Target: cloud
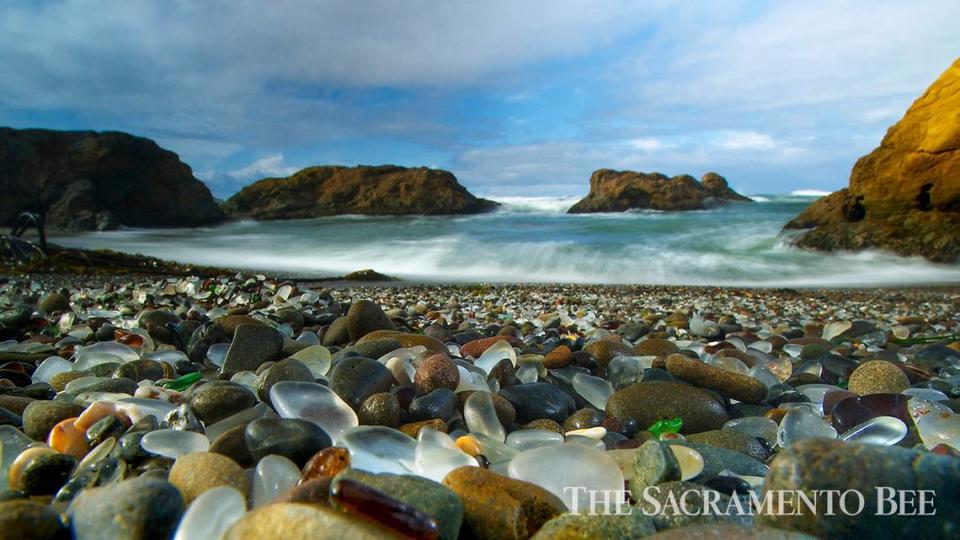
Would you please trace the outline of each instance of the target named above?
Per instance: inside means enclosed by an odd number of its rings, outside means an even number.
[[[777,177],[839,187],[856,158],[877,144],[885,128],[952,61],[960,48],[960,4],[954,0],[857,2],[732,0],[721,5],[698,3],[570,0],[566,2],[492,0],[488,2],[278,0],[268,5],[254,2],[159,0],[131,2],[46,0],[3,3],[0,9],[0,124],[61,128],[120,129],[150,137],[173,150],[225,194],[245,181],[291,169],[283,156],[305,165],[327,162],[436,163],[455,172],[470,185],[520,191],[581,190],[591,170],[601,167],[660,169],[677,174],[723,168],[745,178],[739,185],[764,185]]]
[[[627,141],[628,145],[638,150],[650,151],[662,149],[668,147],[664,142],[657,138],[653,137],[641,137],[643,138],[632,139]]]
[[[723,135],[717,142],[720,147],[731,150],[768,150],[774,148],[775,144],[773,140],[769,135],[752,131],[731,131]]]
[[[258,179],[268,177],[279,177],[290,176],[300,168],[291,166],[285,163],[285,159],[282,153],[278,153],[262,157],[242,168],[225,173],[229,176],[241,180]]]

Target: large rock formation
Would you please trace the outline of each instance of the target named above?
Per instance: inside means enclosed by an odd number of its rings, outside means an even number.
[[[723,204],[729,201],[752,202],[749,198],[743,196],[730,189],[722,176],[712,172],[705,174],[700,182],[688,175],[681,175],[670,178],[660,173],[646,173],[630,171],[615,171],[607,169],[594,171],[590,180],[590,191],[586,197],[578,202],[569,209],[569,213],[620,212],[635,209],[649,209],[666,211],[699,210]]]
[[[122,225],[134,227],[170,227],[197,226],[219,222],[225,217],[207,188],[173,152],[163,149],[151,140],[118,132],[62,131],[0,128],[0,224],[10,226],[23,211],[46,212],[48,227],[64,230],[110,229]]]
[[[956,60],[912,105],[901,120],[888,130],[879,147],[857,161],[851,173],[849,187],[817,201],[785,226],[789,229],[811,229],[795,240],[798,246],[822,250],[857,250],[865,248],[884,248],[902,255],[921,255],[937,262],[951,262],[960,258],[960,60]]]
[[[267,178],[253,183],[231,197],[222,207],[233,217],[263,220],[294,219],[346,214],[387,215],[430,215],[482,213],[499,206],[495,202],[475,197],[448,171],[425,168],[407,168],[389,165],[348,167],[340,166],[321,166],[306,168],[286,178]]]

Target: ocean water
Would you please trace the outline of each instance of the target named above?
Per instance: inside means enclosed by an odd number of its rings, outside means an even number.
[[[351,216],[277,222],[242,221],[201,229],[127,230],[52,237],[52,241],[69,246],[112,249],[150,255],[182,262],[269,271],[284,275],[310,277],[338,275],[365,268],[412,280],[467,282],[531,282],[819,287],[960,283],[960,265],[937,265],[918,258],[904,258],[878,251],[824,254],[792,248],[780,228],[813,201],[819,193],[805,191],[787,195],[757,195],[754,203],[740,203],[703,211],[669,213],[646,211],[605,214],[569,215],[564,213],[578,198],[534,197],[489,197],[504,203],[502,208],[490,214],[456,217],[373,217]]]

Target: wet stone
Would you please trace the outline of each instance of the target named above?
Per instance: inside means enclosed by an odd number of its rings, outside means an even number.
[[[234,373],[242,371],[255,371],[262,363],[276,359],[283,351],[283,336],[272,328],[259,324],[243,324],[237,327],[223,364],[222,371],[226,373]]]
[[[250,423],[246,426],[244,434],[248,449],[252,457],[257,460],[271,454],[283,456],[301,466],[318,451],[331,446],[332,442],[329,436],[325,431],[315,424],[306,420],[285,418],[261,418]]]
[[[518,422],[525,423],[540,419],[549,419],[561,423],[577,409],[573,398],[555,386],[548,383],[532,383],[504,388],[500,391],[499,395],[511,403],[516,411],[516,418]]]

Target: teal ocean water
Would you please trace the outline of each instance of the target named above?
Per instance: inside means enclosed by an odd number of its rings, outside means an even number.
[[[490,197],[505,204],[491,214],[457,217],[371,217],[349,216],[280,222],[235,222],[207,229],[127,230],[54,237],[52,241],[71,246],[115,249],[192,263],[271,271],[289,275],[314,276],[339,275],[366,267],[401,278],[434,281],[538,282],[766,286],[835,286],[960,283],[960,265],[936,265],[917,258],[904,258],[881,252],[822,254],[792,248],[780,228],[816,198],[798,194],[782,196],[755,196],[756,203],[740,203],[703,211],[666,213],[645,211],[610,214],[570,215],[563,213],[577,198],[547,198]]]

